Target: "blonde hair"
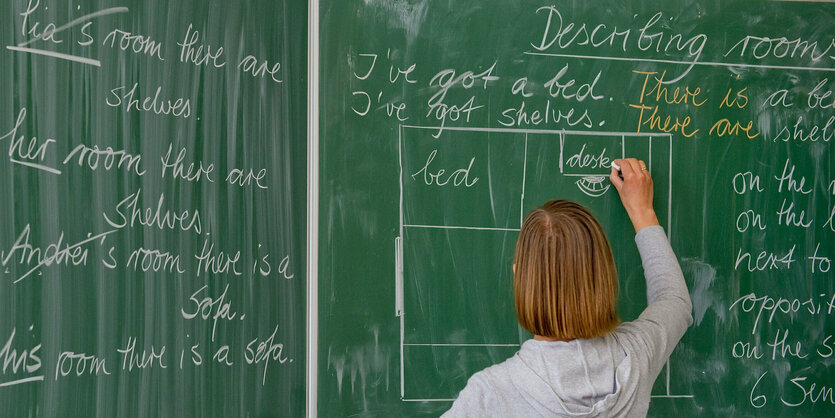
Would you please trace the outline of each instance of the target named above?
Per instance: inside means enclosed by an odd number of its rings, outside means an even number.
[[[619,323],[616,308],[618,285],[616,268],[609,243],[600,225],[587,209],[580,205],[569,201],[558,200],[549,202],[528,214],[521,228],[515,252],[514,290],[517,315],[520,325],[531,333],[559,340],[584,339],[602,336],[613,330]]]

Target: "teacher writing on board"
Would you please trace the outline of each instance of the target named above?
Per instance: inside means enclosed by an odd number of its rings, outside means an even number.
[[[635,238],[646,276],[648,305],[636,321],[620,323],[616,312],[617,276],[610,245],[599,223],[583,206],[567,201],[551,201],[531,212],[524,220],[516,246],[514,266],[514,288],[517,316],[521,325],[534,335],[512,358],[474,374],[445,416],[503,416],[533,417],[539,416],[604,417],[645,416],[648,410],[652,386],[673,349],[692,322],[692,305],[680,267],[653,209],[653,182],[642,160],[624,159],[615,161],[621,172],[613,166],[610,178],[636,231]]]

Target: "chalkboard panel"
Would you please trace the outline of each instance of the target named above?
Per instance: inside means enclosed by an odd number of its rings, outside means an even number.
[[[651,416],[830,416],[834,409],[832,369],[835,289],[832,270],[835,194],[831,141],[835,127],[833,67],[835,7],[824,2],[618,2],[380,1],[329,2],[321,7],[320,210],[319,278],[319,412],[323,415],[397,416],[436,415],[447,409],[470,375],[513,354],[528,336],[517,327],[513,310],[510,267],[518,228],[525,213],[549,199],[571,199],[588,206],[601,221],[613,245],[621,284],[619,310],[622,320],[633,320],[646,304],[645,286],[631,226],[606,177],[608,161],[630,155],[648,161],[655,183],[655,206],[681,263],[692,296],[695,321],[654,385]]]
[[[307,41],[306,5],[295,1],[128,1],[124,2],[17,0],[0,5],[0,179],[0,416],[302,416],[305,409],[305,210]]]

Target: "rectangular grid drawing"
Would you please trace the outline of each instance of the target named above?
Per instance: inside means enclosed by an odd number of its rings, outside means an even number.
[[[467,297],[498,309],[487,309],[485,323],[502,322],[504,329],[513,328],[516,322],[511,295],[504,294],[472,277],[466,277],[465,286],[424,286],[421,282],[445,282],[452,275],[458,276],[467,266],[446,267],[462,257],[455,258],[455,251],[500,255],[479,263],[495,262],[495,270],[507,270],[508,247],[511,254],[526,211],[526,202],[542,202],[542,186],[553,175],[574,186],[570,193],[588,200],[598,199],[609,191],[608,172],[611,159],[636,155],[645,160],[655,178],[665,177],[667,200],[655,204],[664,207],[662,223],[668,233],[671,222],[672,168],[672,135],[651,133],[444,127],[439,140],[433,137],[440,127],[400,125],[398,139],[400,177],[399,234],[394,243],[395,262],[395,314],[400,323],[400,390],[402,402],[452,401],[460,388],[442,386],[434,391],[420,391],[427,385],[409,380],[416,375],[410,368],[411,358],[474,358],[475,369],[479,369],[501,361],[519,349],[519,335],[472,332],[479,327],[473,321]],[[438,319],[421,306],[439,303],[459,315]],[[673,393],[670,388],[671,371],[668,363],[664,371],[665,391],[652,397],[676,398],[693,396]],[[479,164],[488,164],[488,178],[479,178],[473,173],[454,169],[473,165],[477,158]],[[439,187],[441,167],[452,182],[453,173],[458,173],[458,186],[447,184]],[[466,189],[468,182],[482,181],[480,191]],[[507,316],[513,325],[503,322]]]

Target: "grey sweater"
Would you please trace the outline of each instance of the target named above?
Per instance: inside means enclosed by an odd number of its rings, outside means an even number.
[[[514,356],[505,361],[474,374],[444,417],[536,417],[540,416],[593,417],[641,417],[647,414],[652,386],[673,349],[692,322],[690,297],[678,262],[661,227],[652,225],[637,232],[635,239],[641,256],[647,284],[648,306],[635,321],[622,323],[610,334],[594,339],[559,342],[528,340]]]

